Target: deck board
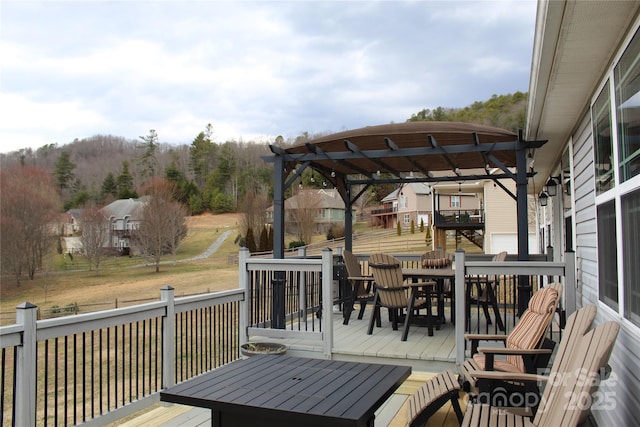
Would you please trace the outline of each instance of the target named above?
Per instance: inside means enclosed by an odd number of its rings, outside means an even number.
[[[151,409],[125,422],[113,423],[109,427],[202,427],[211,425],[211,415],[209,409],[199,408],[176,404],[158,404]],[[407,420],[406,402],[409,395],[416,391],[422,384],[434,375],[434,373],[417,371],[413,373],[379,409],[376,413],[376,426],[405,427]],[[451,427],[459,425],[450,404],[445,404],[429,421],[424,427]],[[460,402],[463,412],[468,400],[463,392]]]

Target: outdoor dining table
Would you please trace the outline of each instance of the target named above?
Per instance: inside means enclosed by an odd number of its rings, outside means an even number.
[[[410,375],[411,367],[294,357],[283,355],[259,355],[235,361],[209,372],[168,388],[160,393],[160,401],[189,405],[212,409],[212,426],[283,426],[287,425],[323,427],[328,426],[373,426],[376,411]]]
[[[455,270],[451,268],[402,268],[403,277],[407,279],[418,279],[424,281],[432,280],[436,282],[437,309],[436,326],[437,326],[445,321],[444,306],[444,301],[442,297],[445,278],[452,280],[452,290],[455,277]]]

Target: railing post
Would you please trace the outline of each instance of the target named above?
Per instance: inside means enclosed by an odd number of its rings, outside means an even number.
[[[161,300],[166,303],[166,314],[164,319],[163,338],[163,389],[175,385],[175,313],[174,288],[167,285],[161,289]]]
[[[36,353],[36,327],[37,307],[29,302],[25,302],[16,307],[16,323],[23,326],[23,331],[22,344],[17,347],[17,362],[15,386],[16,394],[15,398],[16,406],[15,425],[20,426],[35,426],[36,424]]]
[[[250,251],[245,246],[239,250],[239,286],[244,292],[244,299],[240,302],[239,311],[239,345],[245,344],[248,340],[249,312],[249,307],[251,296],[249,285],[249,274],[247,268],[247,261],[250,257]]]
[[[333,345],[333,287],[333,259],[332,250],[329,248],[324,248],[322,252],[322,302],[323,310],[322,321],[323,345],[324,355],[329,359],[331,358]]]
[[[575,263],[576,265],[575,255],[574,251],[569,250],[565,252],[564,256],[565,264],[565,287],[564,285],[565,293],[565,308],[567,316],[571,315],[577,308],[577,284]]]
[[[456,363],[458,367],[462,367],[465,359],[465,341],[464,337],[466,325],[466,302],[465,279],[465,251],[459,248],[455,253],[455,335],[456,357]]]

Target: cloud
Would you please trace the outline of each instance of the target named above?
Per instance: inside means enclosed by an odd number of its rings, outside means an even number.
[[[437,106],[462,107],[495,94],[527,90],[535,14],[535,1],[362,1],[356,2],[292,1],[169,1],[83,2],[49,1],[45,2],[3,2],[2,86],[3,111],[9,111],[12,123],[0,122],[0,138],[3,152],[53,141],[63,143],[102,132],[134,139],[155,128],[162,142],[189,143],[211,122],[218,140],[294,137],[305,131],[311,134],[406,120],[412,113]]]

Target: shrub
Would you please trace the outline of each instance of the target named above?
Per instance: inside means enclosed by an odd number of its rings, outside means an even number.
[[[345,226],[334,224],[332,224],[329,228],[326,236],[327,240],[332,240],[344,237],[345,232],[344,227]]]
[[[294,249],[294,248],[306,246],[305,242],[301,240],[297,241],[293,241],[289,242],[288,248],[290,249]]]

